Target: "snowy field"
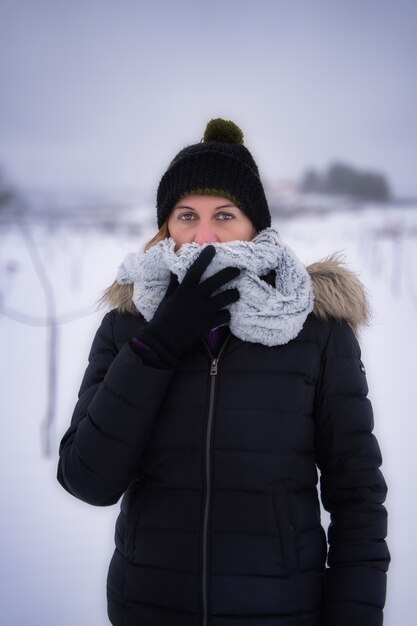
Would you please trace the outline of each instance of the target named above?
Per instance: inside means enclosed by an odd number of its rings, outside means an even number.
[[[104,312],[94,310],[94,304],[104,288],[112,282],[119,264],[127,252],[139,249],[153,234],[148,225],[140,237],[88,231],[81,232],[38,225],[31,227],[34,245],[46,269],[52,289],[49,299],[49,311],[54,307],[59,320],[65,322],[67,314],[75,311],[75,319],[58,325],[56,417],[50,432],[51,456],[42,455],[41,424],[47,407],[48,371],[48,329],[45,324],[47,310],[45,296],[21,231],[17,226],[3,227],[0,233],[0,294],[1,396],[0,483],[2,495],[0,585],[2,624],[7,626],[102,626],[107,623],[105,588],[107,568],[113,549],[114,524],[120,505],[100,509],[78,501],[63,490],[56,480],[57,453],[59,442],[69,424],[94,333]],[[350,267],[358,272],[367,289],[374,315],[372,327],[363,331],[360,340],[375,417],[375,429],[384,457],[383,472],[390,488],[386,504],[390,515],[388,540],[392,556],[385,621],[386,626],[415,625],[413,566],[416,555],[413,523],[417,517],[415,474],[416,399],[415,367],[417,344],[417,209],[392,208],[384,210],[368,207],[356,213],[345,212],[319,217],[306,217],[274,224],[302,261],[308,264],[335,251],[343,251]]]

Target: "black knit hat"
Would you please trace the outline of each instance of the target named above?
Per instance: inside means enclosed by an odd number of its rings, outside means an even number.
[[[159,229],[178,200],[187,195],[193,194],[216,195],[230,199],[248,216],[258,231],[271,226],[271,217],[257,166],[251,154],[243,144],[243,134],[239,127],[232,122],[217,118],[208,122],[203,138],[200,143],[188,146],[180,151],[170,164],[159,184],[157,194],[157,220]]]

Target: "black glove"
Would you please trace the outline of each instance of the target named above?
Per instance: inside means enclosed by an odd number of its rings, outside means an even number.
[[[175,367],[178,365],[181,355],[190,349],[202,335],[208,332],[215,327],[226,324],[230,321],[230,312],[223,307],[238,300],[240,295],[237,289],[226,290],[214,296],[212,294],[226,283],[240,274],[240,269],[231,267],[225,268],[200,283],[199,280],[214,256],[216,251],[213,245],[206,246],[190,267],[184,277],[183,281],[179,285],[176,275],[172,274],[167,290],[152,319],[137,335],[138,339],[154,350],[163,361]]]

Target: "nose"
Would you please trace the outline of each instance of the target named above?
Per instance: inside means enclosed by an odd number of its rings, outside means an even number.
[[[219,239],[213,227],[210,223],[205,223],[207,222],[200,221],[196,229],[194,240],[195,243],[201,244],[219,242]]]

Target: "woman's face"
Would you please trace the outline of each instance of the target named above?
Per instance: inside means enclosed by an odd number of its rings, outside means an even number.
[[[223,197],[199,195],[188,195],[178,201],[172,210],[168,220],[168,230],[175,243],[175,250],[179,249],[184,243],[221,243],[235,240],[248,241],[253,239],[257,232],[249,218],[231,201]]]

